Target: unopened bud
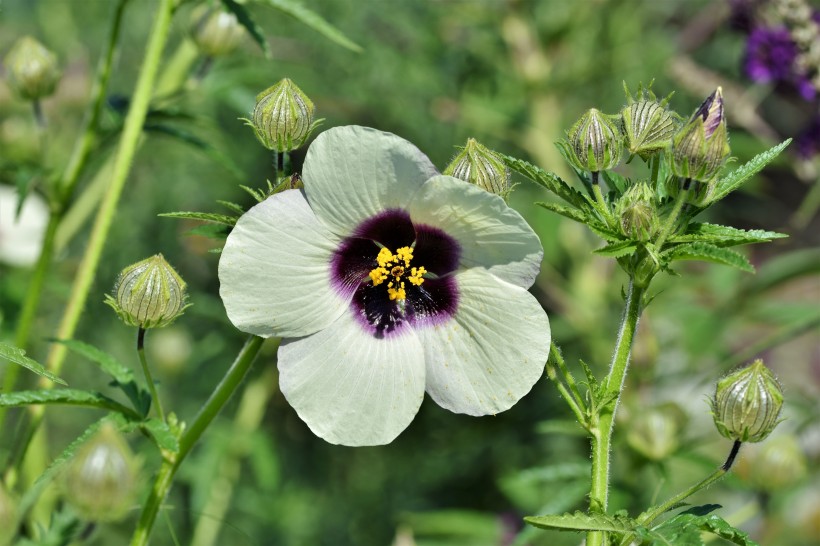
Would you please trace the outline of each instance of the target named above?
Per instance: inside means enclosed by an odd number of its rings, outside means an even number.
[[[645,241],[657,232],[659,224],[653,191],[646,182],[638,182],[630,187],[618,200],[616,204],[616,213],[619,217],[622,233],[631,239]]]
[[[730,153],[723,103],[722,91],[720,87],[708,97],[695,112],[689,122],[684,125],[673,139],[672,170],[677,176],[707,182],[714,178],[727,159]]]
[[[573,126],[567,134],[567,150],[570,161],[578,169],[591,172],[597,172],[612,169],[620,162],[622,147],[622,135],[619,127],[612,117],[604,114],[593,108],[586,112]]]
[[[18,512],[16,504],[10,494],[5,491],[4,486],[0,482],[0,546],[8,546],[16,535],[18,520]]]
[[[159,254],[127,267],[121,272],[114,287],[114,297],[107,295],[105,302],[112,307],[126,324],[146,329],[167,326],[180,316],[188,306],[186,284],[171,266],[167,263],[162,255]]]
[[[666,100],[658,101],[652,92],[641,89],[635,100],[628,93],[628,104],[622,109],[621,114],[624,131],[626,148],[630,153],[639,155],[645,159],[651,155],[669,147],[673,136],[677,131],[680,124],[678,116],[666,107]]]
[[[26,36],[17,41],[4,59],[9,86],[22,98],[28,100],[36,100],[51,95],[56,87],[60,74],[56,56],[43,45],[32,37]]]
[[[678,449],[684,426],[686,422],[686,415],[679,407],[673,404],[669,404],[651,408],[647,411],[638,412],[630,422],[629,431],[627,441],[630,447],[651,461],[660,461],[665,459]]]
[[[444,174],[466,181],[479,187],[486,191],[506,198],[512,188],[510,183],[511,175],[510,169],[506,165],[500,155],[479,143],[474,139],[470,138],[460,153],[458,153],[445,170]]]
[[[778,382],[761,360],[756,360],[752,364],[725,377],[718,382],[712,405],[712,411],[716,427],[724,437],[741,442],[760,442],[770,434],[777,424],[783,401],[782,391]]]
[[[243,39],[245,31],[234,14],[220,9],[202,4],[192,12],[190,31],[192,39],[203,54],[210,57],[215,57],[229,54],[236,49]]]
[[[137,483],[138,466],[126,441],[113,425],[106,423],[89,441],[80,447],[66,468],[63,483],[65,498],[77,511],[83,519],[95,522],[108,522],[120,520],[131,507]]]
[[[256,105],[252,114],[252,120],[246,120],[253,129],[257,137],[264,147],[270,150],[278,152],[287,152],[301,147],[308,138],[318,123],[314,123],[315,108],[312,101],[289,79],[286,78],[256,96]]]

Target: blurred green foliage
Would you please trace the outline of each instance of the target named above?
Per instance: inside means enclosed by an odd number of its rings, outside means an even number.
[[[294,80],[315,103],[326,127],[358,123],[393,132],[417,144],[442,169],[468,137],[571,178],[552,143],[590,106],[613,114],[625,103],[621,84],[655,81],[653,89],[661,96],[678,89],[671,106],[686,116],[704,98],[699,73],[680,72],[682,56],[730,81],[736,76],[743,41],[719,26],[727,11],[722,2],[461,0],[389,1],[315,0],[305,3],[362,48],[355,53],[260,1],[247,6],[271,46],[268,60],[250,38],[235,54],[217,59],[202,79],[175,96],[157,96],[149,130],[138,153],[77,339],[92,343],[137,367],[133,330],[117,322],[102,300],[121,268],[160,251],[188,282],[193,306],[171,329],[149,333],[147,343],[165,404],[190,420],[239,348],[244,337],[227,323],[218,293],[216,242],[185,234],[197,224],[156,215],[179,210],[221,211],[217,199],[253,204],[238,184],[261,188],[273,174],[270,156],[238,118],[248,116],[256,94],[285,76]],[[268,347],[252,373],[272,390],[255,394],[265,417],[258,426],[244,427],[234,400],[183,467],[156,530],[152,544],[295,545],[577,545],[579,536],[523,529],[522,516],[583,508],[589,476],[588,444],[546,377],[515,408],[497,416],[479,419],[451,414],[427,402],[410,428],[388,447],[354,449],[328,445],[312,435],[276,389],[275,347]],[[744,193],[731,197],[710,213],[736,226],[784,231],[792,238],[746,250],[758,268],[756,277],[716,266],[689,265],[683,278],[663,278],[642,322],[615,439],[613,509],[637,510],[704,476],[723,460],[730,447],[713,428],[705,399],[722,373],[761,355],[786,386],[787,421],[781,428],[796,435],[809,463],[806,477],[788,487],[768,493],[735,476],[692,499],[724,504],[723,516],[766,544],[810,545],[819,537],[820,381],[818,224],[796,228],[791,216],[806,191],[785,156]],[[22,34],[34,35],[59,55],[64,75],[56,94],[43,103],[49,125],[44,150],[40,149],[29,107],[0,85],[0,184],[30,183],[34,191],[65,164],[83,114],[94,69],[105,42],[115,2],[70,0],[0,0],[0,53]],[[521,183],[510,200],[540,235],[546,251],[542,272],[533,290],[550,314],[554,336],[571,364],[582,358],[601,374],[608,362],[621,307],[620,288],[625,279],[611,260],[592,255],[597,240],[581,227],[532,205],[545,197],[538,188]],[[154,1],[133,0],[128,7],[104,123],[111,133],[100,141],[79,190],[95,187],[93,174],[108,160],[142,57]],[[62,311],[90,225],[80,210],[73,235],[59,253],[43,299],[32,356],[41,358]],[[672,457],[651,462],[625,442],[630,424],[646,407],[675,402],[689,419]],[[11,338],[30,272],[0,265],[0,340]],[[54,456],[98,417],[78,408],[48,414],[49,454]],[[197,63],[186,22],[195,2],[186,2],[176,13],[167,58]],[[726,96],[733,154],[746,161],[769,143],[733,125],[732,96]],[[70,384],[104,389],[95,367],[73,356],[62,374]],[[131,520],[97,529],[88,544],[125,544],[138,510]],[[144,484],[159,462],[143,437],[131,436],[136,451],[146,453]],[[10,450],[10,431],[1,431],[0,454]],[[176,75],[172,67],[160,81],[170,88]],[[705,27],[712,34],[691,45]],[[305,149],[293,154],[297,168]]]

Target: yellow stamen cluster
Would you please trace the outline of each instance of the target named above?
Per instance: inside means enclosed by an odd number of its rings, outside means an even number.
[[[368,273],[374,287],[388,281],[388,296],[391,301],[397,300],[401,301],[406,298],[405,285],[405,279],[415,286],[420,286],[424,281],[423,275],[428,271],[423,267],[409,267],[413,256],[413,248],[405,246],[397,249],[395,255],[387,247],[382,247],[376,258],[377,266]],[[410,274],[405,275],[409,268]]]

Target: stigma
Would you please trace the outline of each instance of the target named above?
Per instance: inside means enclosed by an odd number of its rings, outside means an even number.
[[[376,257],[377,266],[370,271],[369,276],[374,287],[386,283],[388,296],[391,301],[400,301],[406,300],[405,281],[417,286],[421,285],[424,281],[423,275],[428,271],[423,267],[411,267],[411,262],[413,258],[413,247],[405,246],[397,249],[395,253],[386,247],[382,247]]]

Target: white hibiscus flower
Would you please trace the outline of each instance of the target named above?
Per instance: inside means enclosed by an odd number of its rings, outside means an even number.
[[[304,191],[290,190],[274,195],[243,214],[228,238],[219,262],[220,293],[231,321],[240,330],[262,336],[283,336],[278,355],[281,391],[313,432],[329,442],[347,445],[375,445],[388,443],[407,427],[419,409],[425,391],[443,408],[472,415],[494,414],[510,408],[529,391],[542,374],[551,342],[547,315],[527,289],[533,283],[543,254],[538,238],[526,222],[499,197],[452,177],[440,175],[427,157],[412,144],[392,134],[353,125],[324,131],[309,148],[302,172]]]
[[[18,197],[16,189],[11,186],[0,185],[0,262],[19,267],[25,267],[33,265],[39,256],[45,231],[49,216],[48,207],[43,199],[37,194],[28,194],[19,216],[17,215]]]

